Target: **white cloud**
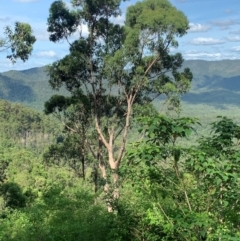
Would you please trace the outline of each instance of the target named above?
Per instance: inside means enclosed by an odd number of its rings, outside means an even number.
[[[234,36],[232,37],[227,37],[226,39],[231,42],[240,42],[240,37],[238,36]]]
[[[206,25],[203,25],[198,23],[194,24],[195,23],[191,23],[189,24],[190,30],[189,28],[188,32],[208,32],[206,31],[210,30],[210,26]]]
[[[209,60],[216,61],[226,59],[233,59],[231,60],[239,59],[240,50],[240,46],[238,46],[235,51],[232,48],[231,51],[226,52],[214,51],[204,51],[190,50],[184,53],[183,52],[184,59],[189,60],[194,59]],[[237,50],[239,51],[236,51]]]
[[[240,52],[240,46],[235,46],[234,48],[233,46],[231,50],[234,52]]]
[[[42,51],[38,53],[37,54],[38,57],[48,57],[53,58],[57,57],[57,55],[54,51],[50,50],[51,51]]]
[[[73,7],[72,6],[71,2],[65,1],[64,1],[67,7],[69,8]]]
[[[35,35],[35,36],[38,42],[39,41],[49,41],[49,35],[47,34],[42,33],[38,33],[36,34]]]
[[[212,58],[215,59],[220,59],[222,57],[221,53],[212,53],[202,52],[198,52],[192,51],[194,52],[188,52],[184,54],[184,57],[187,59],[204,59],[208,58],[207,59],[211,58],[212,60]]]
[[[48,33],[47,28],[46,21],[36,21],[32,24],[33,32],[38,42],[39,41],[49,41],[49,31]]]
[[[87,25],[83,24],[79,26],[78,27],[78,31],[83,35],[81,36],[86,36],[84,37],[88,36],[89,32]]]
[[[197,37],[199,38],[196,38],[191,41],[190,40],[190,44],[197,45],[208,45],[223,44],[224,42],[224,41],[219,39],[209,38]]]
[[[49,41],[49,32],[48,34],[47,29],[43,29],[42,27],[42,29],[37,25],[36,27],[35,25],[33,31],[35,36],[38,42],[39,41]]]
[[[114,24],[124,25],[125,17],[124,13],[123,15],[118,16],[114,18],[111,18],[111,20],[112,20]]]

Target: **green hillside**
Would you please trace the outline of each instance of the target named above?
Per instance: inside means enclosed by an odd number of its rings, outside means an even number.
[[[45,66],[40,68],[34,68],[26,70],[20,71],[11,71],[5,72],[0,74],[0,98],[13,102],[17,102],[22,103],[37,110],[43,110],[44,102],[50,98],[54,93],[58,93],[57,91],[53,91],[48,83],[48,78]],[[63,94],[67,94],[66,91],[59,91]]]
[[[218,107],[224,105],[240,105],[240,60],[207,61],[199,60],[186,60],[183,67],[189,67],[193,73],[194,78],[192,84],[191,92],[183,96],[182,100],[189,104],[206,104]],[[52,90],[48,83],[48,77],[45,66],[21,71],[11,71],[0,73],[0,98],[13,102],[19,102],[38,110],[43,110],[44,102],[50,98],[53,94],[58,92]],[[67,94],[65,90],[60,90],[60,94]]]
[[[172,48],[177,48],[179,38],[190,32],[207,31],[212,28],[231,27],[237,25],[235,20],[222,24],[222,16],[226,9],[232,10],[234,6],[226,3],[217,14],[211,11],[211,19],[204,13],[204,21],[210,25],[188,21],[184,8],[191,10],[191,15],[196,17],[198,9],[214,8],[216,4],[211,3],[201,8],[196,1],[176,0],[180,2],[194,2],[194,6],[181,6],[179,10],[168,0],[152,0],[132,1],[125,5],[126,0],[52,1],[47,19],[44,6],[38,0],[15,0],[18,12],[24,13],[24,18],[17,14],[20,20],[26,18],[29,23],[15,22],[15,31],[8,26],[3,29],[4,36],[0,38],[0,51],[18,68],[17,59],[30,62],[30,66],[37,61],[46,62],[59,58],[50,66],[38,67],[19,71],[11,70],[0,74],[0,241],[240,241],[240,64],[240,60],[207,61],[197,60],[184,61],[180,53],[172,53]],[[233,34],[228,41],[225,36],[214,38],[190,38],[189,44],[201,47],[223,46],[222,50],[227,51],[232,47],[223,45],[222,38],[227,42],[238,40]],[[42,15],[51,44],[58,43],[59,47],[52,47],[41,37]],[[11,22],[16,14],[5,11],[10,17],[4,15],[0,22]],[[183,52],[190,47],[183,38]],[[43,42],[32,48],[36,39]],[[31,5],[32,9],[28,11],[21,10],[20,5],[27,9]],[[70,49],[64,58],[67,44]]]
[[[219,79],[227,81],[233,77],[235,77],[240,76],[240,60],[229,60],[215,61],[193,60],[188,60],[184,62],[184,67],[188,67],[192,70],[194,77],[194,79],[192,89],[197,90],[201,88],[209,86],[213,83],[217,83]]]
[[[192,87],[190,92],[183,96],[182,100],[188,104],[203,104],[211,106],[222,109],[229,107],[233,105],[240,105],[240,60],[231,60],[213,61],[193,60],[189,60],[184,62],[184,67],[189,67],[193,73],[194,78],[192,83]]]

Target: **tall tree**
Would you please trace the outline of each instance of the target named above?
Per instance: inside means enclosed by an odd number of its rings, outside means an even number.
[[[106,182],[104,190],[111,196],[113,201],[119,197],[118,186],[118,172],[125,153],[125,149],[130,129],[132,115],[135,103],[144,106],[164,93],[171,104],[178,106],[179,102],[178,96],[188,91],[192,77],[190,70],[186,69],[182,72],[178,71],[184,61],[180,53],[170,54],[170,48],[179,46],[176,37],[182,37],[188,29],[188,22],[185,15],[179,11],[166,0],[145,0],[129,7],[127,11],[124,26],[116,22],[116,17],[121,15],[120,5],[122,0],[106,0],[102,1],[92,0],[71,0],[73,10],[69,10],[63,1],[59,0],[52,3],[48,20],[48,29],[51,41],[56,42],[66,38],[70,45],[70,53],[62,59],[53,63],[49,68],[50,83],[53,89],[57,89],[63,86],[71,93],[72,97],[78,97],[80,93],[85,95],[91,104],[92,124],[98,135],[98,155],[96,155],[102,175]],[[79,31],[79,38],[72,42],[70,36]],[[84,25],[88,28],[88,34],[82,31]],[[109,202],[109,211],[114,207]]]
[[[26,23],[16,22],[14,32],[8,25],[5,29],[5,36],[1,38],[0,39],[0,52],[4,52],[8,50],[10,50],[10,54],[6,56],[8,57],[7,58],[11,60],[12,63],[15,63],[17,59],[21,59],[22,61],[26,61],[31,53],[33,48],[33,44],[35,43],[36,39],[32,34],[32,30],[30,25]],[[0,165],[0,169],[4,169],[5,165],[5,163],[1,163]],[[0,181],[2,179],[3,173],[1,173]]]
[[[24,61],[28,60],[29,56],[31,53],[33,49],[33,44],[35,43],[36,39],[32,34],[32,30],[30,25],[26,23],[19,22],[15,22],[15,28],[13,31],[8,25],[5,29],[5,36],[0,39],[0,52],[10,50],[10,54],[6,56],[8,57],[7,58],[11,60],[12,63],[15,63],[18,58]]]

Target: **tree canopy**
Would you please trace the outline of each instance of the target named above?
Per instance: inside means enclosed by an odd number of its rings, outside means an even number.
[[[125,153],[126,145],[131,124],[131,119],[135,105],[147,105],[161,95],[165,95],[172,106],[177,108],[179,104],[179,96],[189,90],[192,75],[189,69],[179,71],[183,63],[183,59],[180,53],[172,54],[169,48],[178,46],[176,38],[181,37],[187,32],[188,24],[186,16],[165,0],[146,0],[138,2],[127,9],[126,17],[124,25],[115,22],[115,18],[121,15],[120,5],[122,1],[116,0],[95,1],[91,0],[81,1],[73,0],[71,11],[63,1],[56,1],[52,3],[48,20],[48,29],[51,41],[56,42],[66,38],[70,45],[70,53],[62,59],[51,64],[49,68],[50,85],[55,89],[65,87],[71,94],[72,98],[80,103],[87,100],[91,116],[88,120],[97,133],[98,143],[89,143],[87,148],[92,148],[92,153],[96,153],[95,157],[106,183],[105,190],[109,190],[109,179],[106,177],[112,173],[112,182],[115,187],[118,179],[117,173]],[[46,113],[61,110],[64,97],[57,96],[46,102]],[[71,127],[76,126],[79,131],[79,124],[68,126],[69,131],[76,132],[76,128]],[[81,32],[82,25],[87,25],[88,34]],[[77,39],[71,42],[71,38],[77,31],[79,35]],[[118,196],[116,189],[113,193],[114,199]],[[82,144],[88,143],[89,139],[85,138]],[[75,111],[82,112],[82,107]],[[58,116],[62,118],[63,114]],[[76,104],[75,100],[72,105]]]
[[[121,0],[73,0],[70,10],[62,0],[51,3],[48,27],[51,41],[58,42],[65,38],[70,44],[69,54],[62,59],[51,64],[48,68],[50,86],[55,89],[65,88],[69,94],[52,96],[45,104],[45,114],[52,114],[61,121],[63,129],[50,118],[16,104],[0,100],[0,240],[7,241],[53,240],[66,241],[171,241],[175,240],[184,241],[240,241],[240,205],[239,201],[240,189],[240,125],[227,117],[219,116],[209,127],[207,135],[201,136],[197,132],[201,125],[196,118],[184,117],[180,111],[180,96],[189,90],[192,77],[191,70],[182,68],[183,59],[180,53],[172,53],[171,48],[177,46],[177,39],[186,33],[188,25],[185,15],[165,0],[144,0],[128,7],[124,24],[116,23],[116,19],[121,13]],[[161,96],[168,105],[167,113],[160,113],[154,108],[153,101]],[[87,26],[88,33],[80,32],[83,25]]]
[[[1,52],[10,50],[10,52],[7,56],[7,58],[11,60],[12,63],[15,63],[18,58],[24,61],[28,60],[29,56],[31,53],[33,49],[33,45],[37,39],[33,36],[31,26],[27,23],[17,22],[16,21],[14,30],[12,30],[8,25],[5,29],[5,36],[0,39],[0,50]]]

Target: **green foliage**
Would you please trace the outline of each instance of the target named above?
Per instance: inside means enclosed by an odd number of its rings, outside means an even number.
[[[90,157],[92,153],[87,153],[86,150],[95,151],[94,146],[95,142],[89,139],[87,143],[87,138],[91,139],[90,138],[91,133],[88,129],[92,128],[91,123],[91,103],[81,91],[80,91],[71,97],[66,97],[58,95],[52,96],[50,100],[45,103],[45,113],[55,115],[64,125],[64,129],[62,135],[62,140],[57,143],[50,146],[44,155],[44,160],[50,163],[55,163],[61,166],[63,165],[72,168],[78,177],[83,177],[85,180],[85,167],[90,164],[89,159],[94,159]]]
[[[78,25],[77,19],[74,13],[71,13],[67,8],[66,4],[62,1],[55,1],[51,6],[51,10],[50,15],[48,19],[48,26],[49,24],[48,31],[51,32],[56,32],[56,34],[54,35],[50,35],[50,40],[54,42],[58,41],[64,37],[68,34],[71,35],[77,29]]]
[[[218,155],[229,154],[233,153],[238,148],[238,144],[240,136],[240,131],[239,126],[230,119],[225,117],[220,117],[220,116],[217,118],[221,120],[219,120],[212,123],[212,136],[210,137],[200,139],[200,147],[206,151],[209,155],[213,155],[211,153],[216,156]]]
[[[117,217],[113,214],[108,213],[103,205],[101,199],[97,200],[92,190],[85,184],[79,181],[74,174],[66,167],[57,168],[53,166],[44,166],[40,156],[38,157],[30,151],[20,148],[11,146],[1,148],[1,159],[9,161],[5,171],[6,176],[1,185],[0,212],[0,239],[5,241],[14,240],[69,240],[129,240],[128,235],[127,226]]]
[[[26,204],[26,198],[23,194],[21,189],[16,183],[6,182],[0,186],[0,194],[1,196],[2,194],[5,206],[5,207],[14,208],[24,207]]]
[[[164,145],[168,143],[175,143],[178,137],[180,138],[184,138],[189,136],[193,130],[193,125],[196,121],[195,119],[191,118],[187,118],[185,117],[173,119],[167,117],[165,116],[157,115],[153,117],[145,117],[140,120],[140,121],[145,128],[145,133],[146,137],[151,138],[151,144],[152,142],[155,144],[160,145]],[[141,127],[139,130],[141,133],[143,130]]]
[[[127,179],[133,186],[133,198],[130,200],[135,203],[132,208],[137,216],[142,218],[136,225],[136,229],[143,230],[139,239],[158,240],[219,240],[219,238],[226,240],[235,240],[239,239],[239,212],[240,206],[238,205],[240,172],[239,165],[239,147],[235,144],[237,140],[239,127],[230,119],[223,117],[218,121],[212,124],[212,128],[213,136],[206,138],[202,138],[199,146],[188,148],[177,146],[172,136],[177,130],[179,138],[185,138],[191,130],[194,120],[188,118],[174,119],[158,116],[159,117],[144,119],[142,131],[146,129],[146,139],[140,143],[134,144],[128,152],[127,158],[129,167],[125,170],[125,176],[128,172]],[[136,202],[140,202],[135,210],[134,206]]]
[[[59,128],[57,123],[52,119],[54,118],[47,117],[40,113],[33,110],[27,108],[19,104],[11,104],[6,101],[0,101],[0,118],[1,122],[0,131],[0,143],[6,143],[6,138],[10,142],[15,143],[15,145],[21,145],[39,152],[44,151],[45,145],[51,143],[56,136],[58,132]]]
[[[43,157],[45,162],[49,164],[55,164],[59,166],[66,166],[72,168],[77,176],[85,178],[85,165],[88,164],[89,166],[89,162],[86,161],[84,157],[84,153],[82,153],[81,144],[81,140],[78,135],[71,135],[69,136],[68,136],[62,141],[54,145],[51,145],[46,152],[45,152]]]
[[[144,111],[151,113],[156,112],[151,104],[153,100],[162,95],[166,97],[174,110],[179,108],[179,100],[181,95],[189,91],[193,75],[188,68],[181,71],[183,60],[181,53],[171,54],[170,47],[178,47],[177,39],[187,33],[188,21],[185,15],[179,11],[166,0],[153,1],[149,0],[138,2],[127,9],[125,25],[116,24],[113,19],[121,15],[120,5],[122,0],[114,1],[110,0],[98,1],[77,1],[72,1],[71,9],[61,1],[55,1],[51,4],[48,22],[48,29],[51,41],[56,42],[66,38],[70,45],[69,54],[49,66],[48,71],[50,78],[49,82],[52,88],[57,90],[62,87],[70,92],[70,97],[54,96],[45,104],[45,114],[52,113],[60,119],[64,126],[68,136],[78,136],[71,139],[71,144],[63,142],[67,149],[75,149],[74,140],[78,142],[79,154],[82,163],[82,169],[91,163],[87,160],[90,155],[95,173],[100,172],[105,183],[104,189],[107,194],[107,202],[118,198],[118,169],[120,168],[131,129],[133,115],[143,115]],[[69,37],[83,24],[87,25],[89,34],[85,35],[81,32],[79,38],[71,43]],[[72,160],[76,160],[74,152],[68,152],[68,161],[71,165]],[[58,150],[62,153],[63,148],[59,145],[50,150],[54,156]],[[149,107],[144,110],[139,111],[139,106]],[[109,210],[113,207],[108,206]]]
[[[53,240],[65,241],[66,240],[70,241],[83,240],[87,241],[91,240],[110,241],[131,240],[127,233],[127,228],[121,220],[113,214],[107,212],[104,207],[98,204],[94,204],[94,196],[86,189],[80,188],[69,190],[54,185],[44,192],[42,198],[30,206],[30,207],[19,210],[14,210],[10,213],[6,213],[7,217],[5,217],[1,225],[0,239],[4,241],[25,240],[36,240],[40,239],[44,241]]]
[[[7,36],[6,40],[4,40],[0,43],[0,47],[4,48],[3,49],[3,50],[10,49],[12,53],[11,54],[7,56],[13,63],[16,62],[16,59],[20,58],[21,60],[26,61],[31,53],[33,48],[33,44],[35,43],[36,39],[32,34],[32,30],[30,25],[26,23],[16,22],[14,32],[8,25],[5,30],[5,35]]]
[[[171,107],[179,110],[180,96],[188,91],[193,77],[189,69],[181,70],[183,62],[181,54],[170,55],[169,47],[177,47],[176,38],[184,35],[188,28],[188,22],[184,14],[176,9],[166,0],[145,0],[129,7],[127,11],[125,25],[121,26],[113,23],[112,18],[120,14],[120,1],[86,1],[72,0],[72,11],[61,1],[56,1],[51,5],[48,26],[51,41],[57,42],[72,35],[82,23],[88,24],[89,36],[80,34],[80,38],[71,44],[69,55],[49,66],[50,85],[55,89],[63,87],[69,92],[71,96],[55,95],[45,104],[45,113],[55,115],[64,125],[64,129],[57,139],[58,127],[51,119],[18,105],[12,105],[6,102],[0,102],[1,137],[0,148],[0,240],[6,241],[23,240],[63,240],[135,241],[184,240],[240,240],[239,230],[240,208],[239,202],[240,172],[239,166],[240,156],[239,142],[240,128],[232,119],[221,117],[211,125],[210,136],[204,137],[190,147],[183,145],[183,140],[189,138],[199,122],[193,118],[184,117],[172,118],[157,114],[151,101],[161,95],[166,95]],[[31,52],[31,46],[35,40],[28,25],[17,25],[15,31],[19,34],[25,31],[29,37],[28,48],[21,42],[15,42],[11,58],[14,62],[18,56],[25,61]],[[128,146],[127,157],[123,160],[124,153],[130,130],[132,117],[139,117],[132,122],[137,125],[141,123],[139,129],[142,139]],[[97,190],[99,184],[109,191],[106,196]],[[17,76],[20,80],[33,75],[30,71]],[[107,212],[105,205],[112,201],[112,212]],[[90,171],[94,177],[94,187],[86,181],[92,177]],[[8,34],[15,41],[17,36],[8,29]],[[18,74],[12,72],[3,74],[6,77]],[[42,152],[43,148],[47,149],[43,157],[37,153]],[[102,170],[102,179],[98,176]],[[136,136],[129,136],[135,140]],[[115,198],[120,193],[119,199]]]

